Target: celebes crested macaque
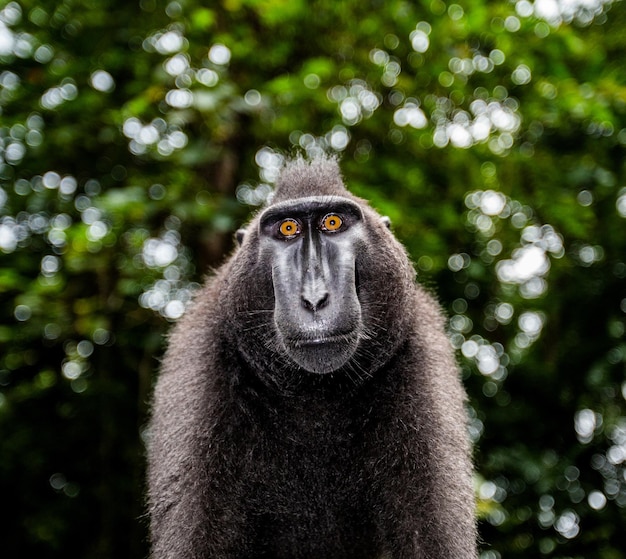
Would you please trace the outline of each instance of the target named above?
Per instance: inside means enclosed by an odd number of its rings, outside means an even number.
[[[417,282],[405,250],[390,231],[388,221],[345,188],[335,159],[322,157],[311,160],[295,159],[285,165],[272,200],[238,235],[241,244],[198,294],[191,309],[174,327],[155,391],[149,441],[149,505],[153,559],[473,559],[477,558],[470,452],[466,431],[465,398],[438,304]]]

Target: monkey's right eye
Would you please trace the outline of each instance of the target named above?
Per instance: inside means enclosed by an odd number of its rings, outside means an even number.
[[[293,238],[299,234],[301,230],[300,225],[296,220],[288,218],[282,221],[279,225],[278,230],[281,236],[285,238]]]

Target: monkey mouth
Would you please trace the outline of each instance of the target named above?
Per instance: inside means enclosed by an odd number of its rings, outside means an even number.
[[[305,336],[286,338],[283,343],[289,357],[302,368],[313,373],[323,374],[332,372],[342,368],[353,356],[358,346],[358,334],[354,331],[330,335]]]
[[[328,336],[327,335],[314,337],[308,337],[287,340],[289,344],[296,348],[311,347],[345,343],[351,343],[354,337],[354,332],[348,332]]]

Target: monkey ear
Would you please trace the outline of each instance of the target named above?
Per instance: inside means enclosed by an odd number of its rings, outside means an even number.
[[[243,242],[245,237],[246,232],[246,228],[242,228],[238,230],[237,229],[235,236],[238,243],[240,246]]]
[[[381,219],[381,221],[386,228],[390,229],[391,227],[391,221],[389,217],[387,216],[382,216]]]

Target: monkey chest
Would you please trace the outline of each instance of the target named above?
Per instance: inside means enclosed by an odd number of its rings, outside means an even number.
[[[267,423],[264,430],[251,429],[237,447],[230,448],[240,456],[234,458],[239,467],[239,473],[237,498],[241,499],[248,525],[247,529],[256,557],[288,558],[365,559],[378,556],[376,531],[372,519],[373,505],[363,455],[363,439],[349,422],[333,420],[319,412],[315,417],[301,414],[296,421],[284,414],[279,423]]]
[[[258,478],[251,491],[254,521],[258,548],[265,550],[267,557],[337,558],[348,559],[352,557],[363,559],[374,555],[374,533],[371,517],[371,504],[365,487],[362,465],[350,448],[314,448],[310,445],[287,444],[263,462],[264,479]]]

